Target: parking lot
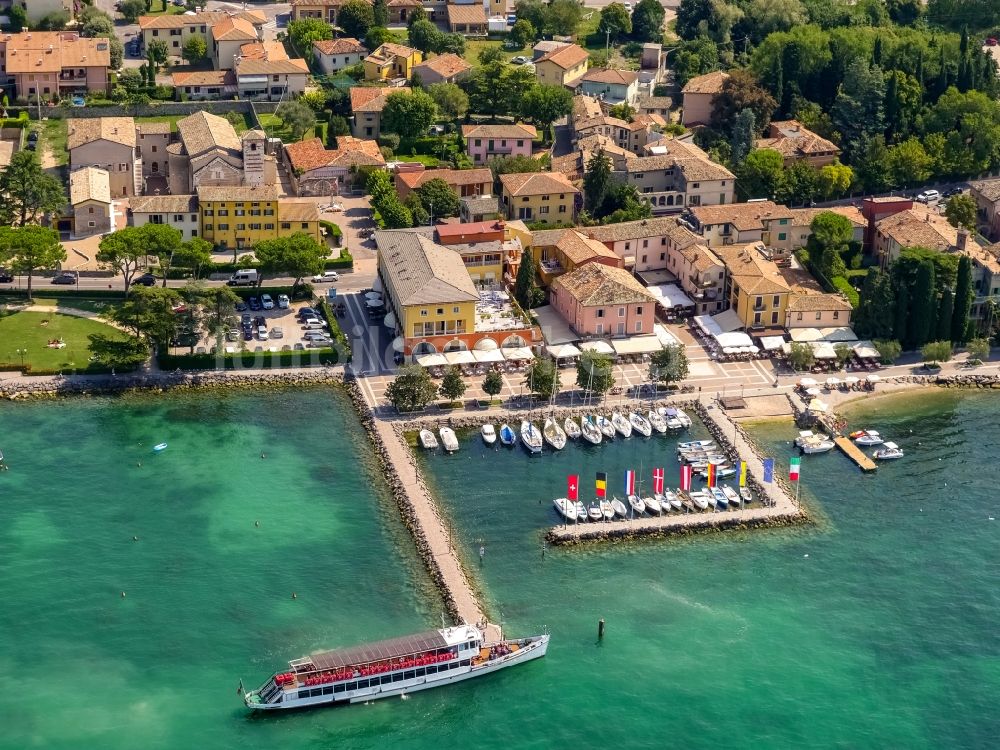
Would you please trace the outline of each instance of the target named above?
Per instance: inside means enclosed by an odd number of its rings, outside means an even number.
[[[223,337],[223,353],[230,354],[245,352],[275,352],[330,348],[333,343],[326,323],[318,313],[312,316],[302,314],[304,310],[315,309],[306,303],[296,302],[282,308],[283,303],[278,296],[271,299],[272,307],[265,309],[260,303],[262,298],[252,297],[246,301],[257,300],[254,310],[250,304],[241,304],[236,309],[237,322]],[[210,334],[203,334],[193,345],[193,354],[215,353],[217,348],[216,338]],[[181,355],[192,353],[192,343],[182,337],[174,341],[179,345],[172,346],[170,352]]]

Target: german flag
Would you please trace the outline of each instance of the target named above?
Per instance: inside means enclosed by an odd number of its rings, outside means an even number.
[[[599,498],[606,498],[607,476],[606,472],[598,472],[596,475],[596,496]]]
[[[707,466],[707,487],[715,487],[716,483],[716,468],[714,464],[710,463]]]

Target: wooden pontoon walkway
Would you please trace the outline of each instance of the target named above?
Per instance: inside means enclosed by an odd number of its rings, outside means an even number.
[[[834,438],[835,443],[842,452],[864,471],[868,472],[877,470],[877,464],[854,444],[848,437],[842,436]]]

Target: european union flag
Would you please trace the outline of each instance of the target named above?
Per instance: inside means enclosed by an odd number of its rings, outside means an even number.
[[[774,467],[774,458],[765,458],[763,461],[763,470],[764,476],[763,478],[765,483],[773,483]]]

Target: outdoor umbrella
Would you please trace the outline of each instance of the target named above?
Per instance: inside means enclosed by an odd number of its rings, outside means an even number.
[[[799,380],[799,385],[803,387],[810,387],[815,386],[819,384],[817,380],[810,378],[806,377]]]

